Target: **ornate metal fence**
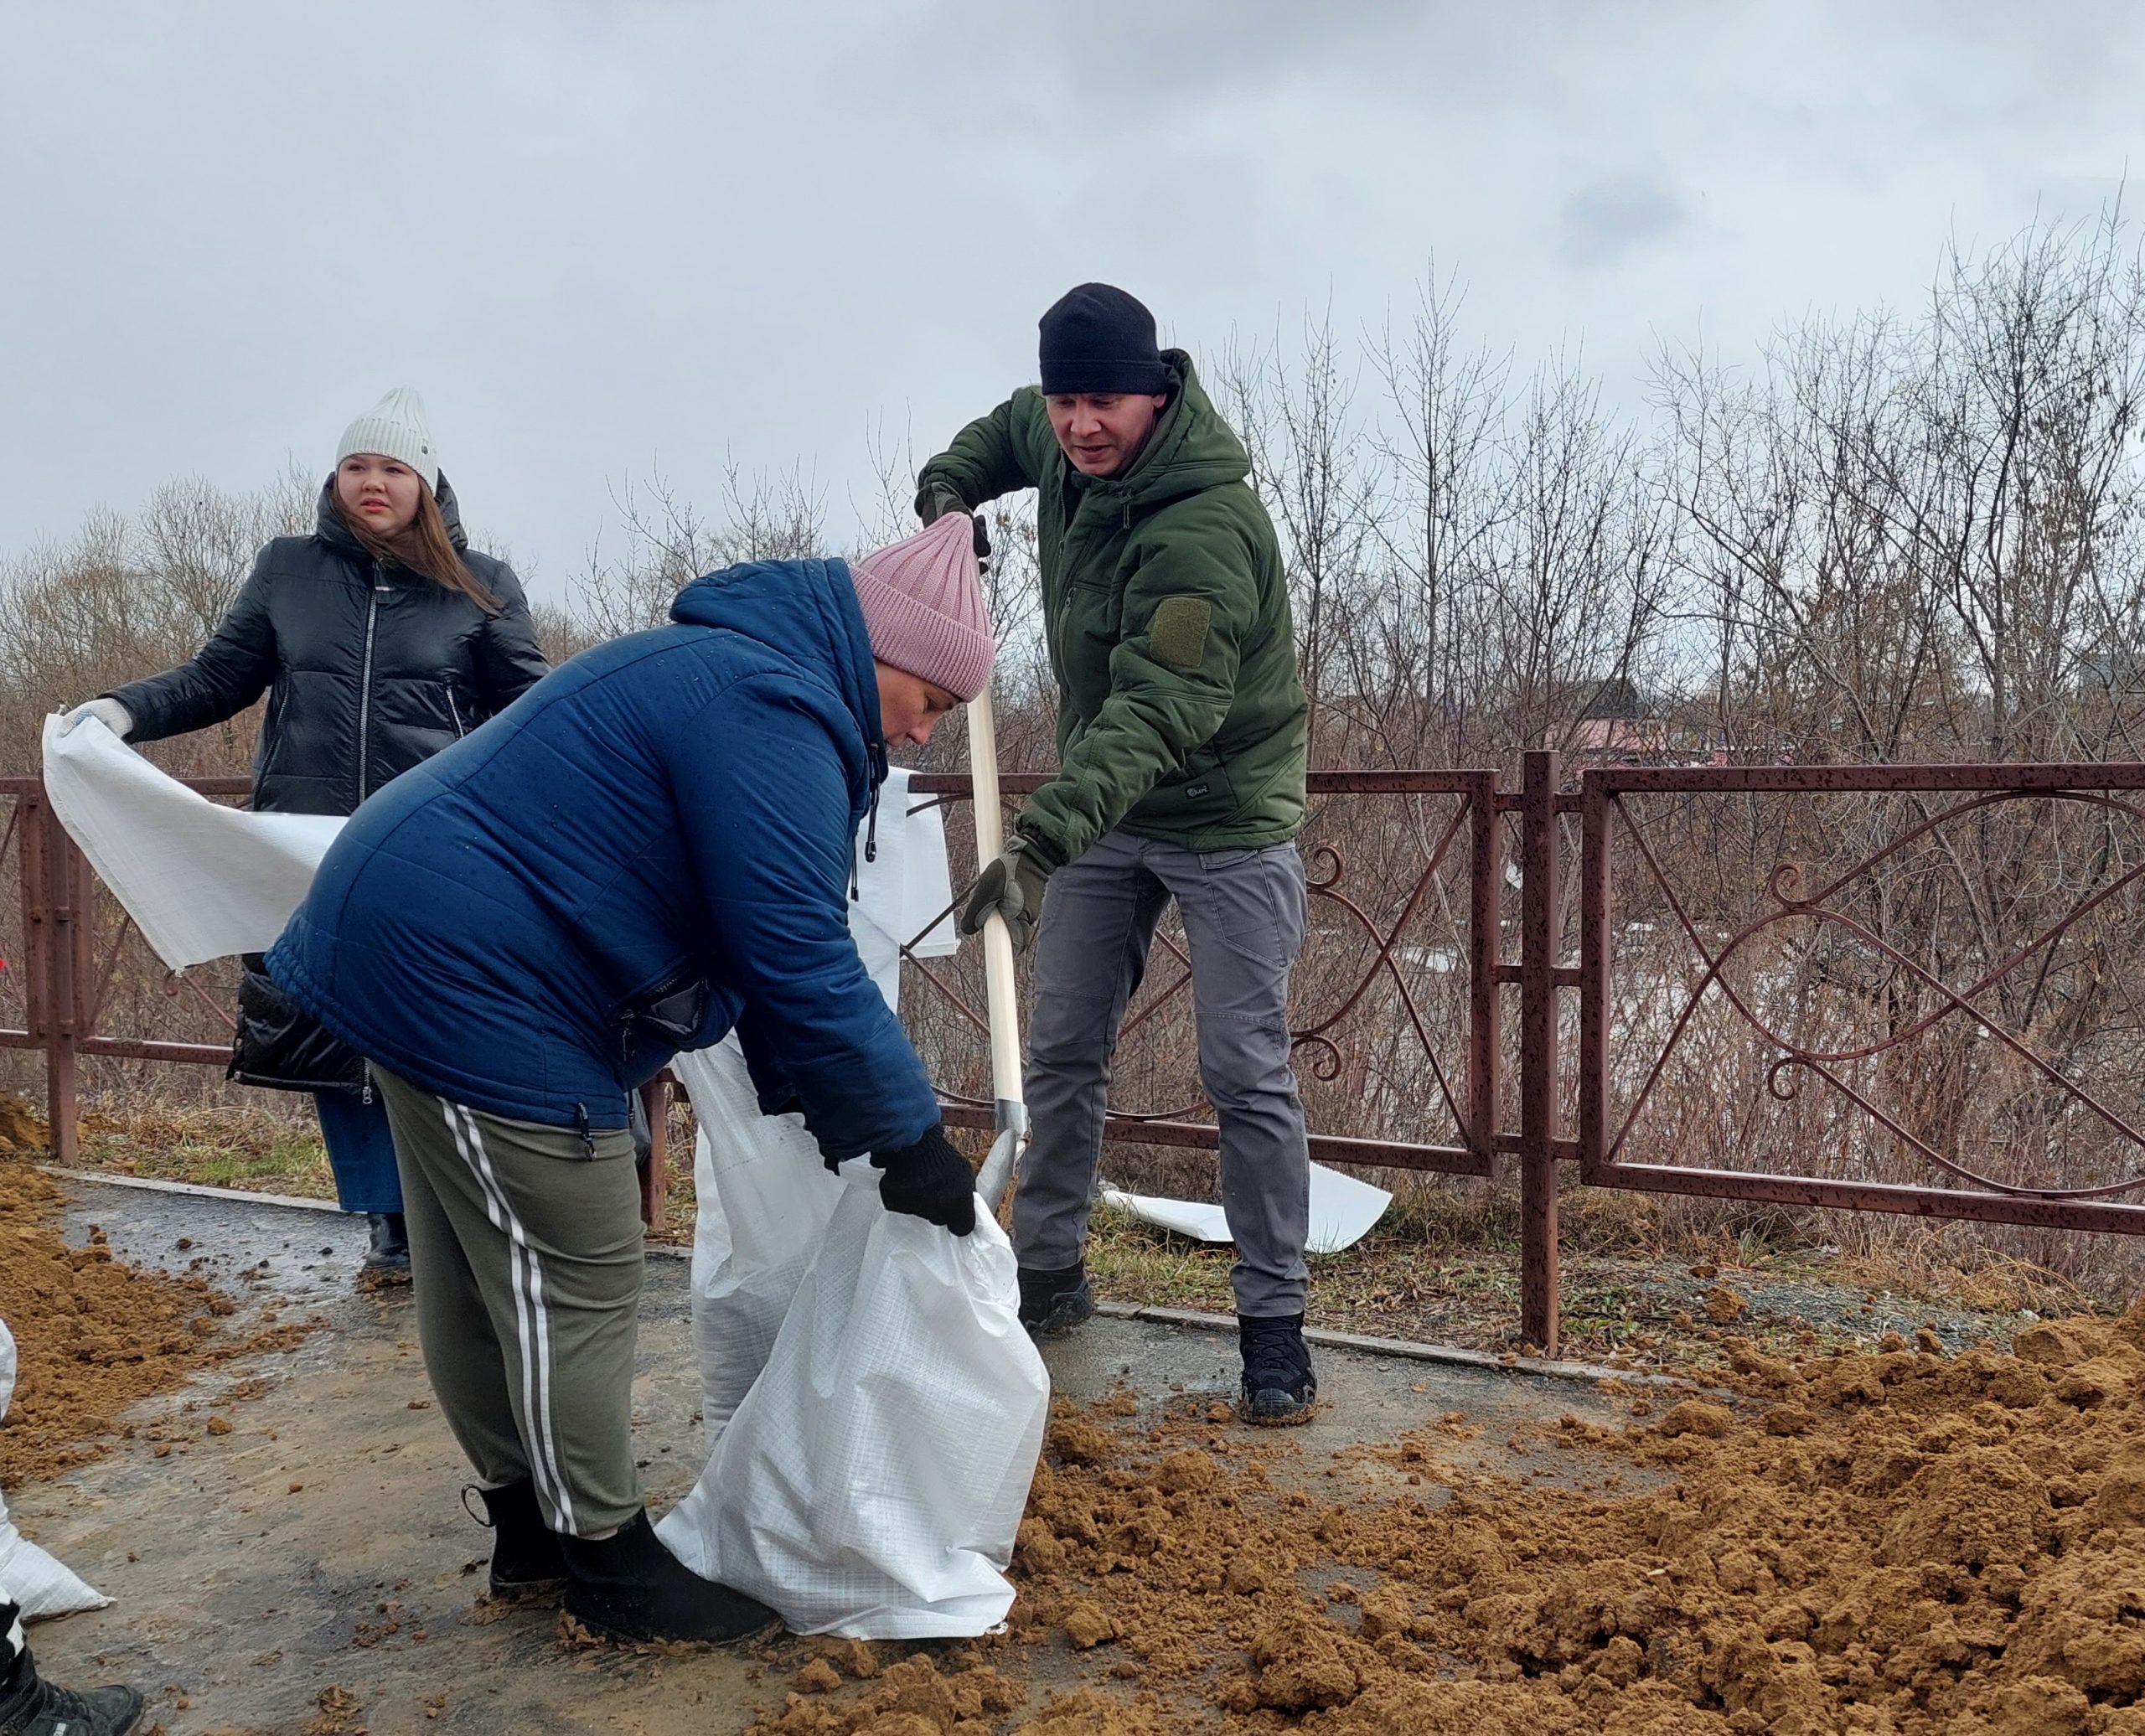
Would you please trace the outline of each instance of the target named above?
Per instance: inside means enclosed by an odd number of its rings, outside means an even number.
[[[2070,1229],[2145,1232],[2145,1026],[2138,1016],[2145,988],[2129,983],[2145,916],[2145,765],[1600,769],[1584,775],[1579,1148],[1582,1181],[1591,1185]],[[1739,809],[1746,830],[1776,846],[1769,871],[1723,874],[1710,886],[1667,867],[1646,806]],[[1734,1151],[1735,1166],[1646,1160],[1649,1148]],[[1679,1067],[1739,1082],[1726,1093],[1671,1088]],[[1724,1109],[1735,1118],[1729,1134],[1693,1124]]]
[[[1295,979],[1291,1024],[1316,1160],[1341,1165],[1487,1177],[1514,1166],[1522,1203],[1521,1330],[1530,1342],[1555,1351],[1558,1165],[1594,1186],[2133,1233],[2145,1228],[2145,989],[2128,979],[2145,948],[2145,765],[1589,769],[1567,791],[1555,754],[1530,753],[1517,790],[1489,771],[1314,773],[1305,837],[1313,920]],[[23,938],[0,981],[0,1046],[43,1050],[55,1158],[76,1157],[80,1065],[85,1057],[221,1065],[222,1000],[191,978],[121,967],[131,924],[108,913],[100,938],[97,888],[34,778],[1,779],[0,876],[13,852]],[[1107,1139],[1188,1152],[1217,1150],[1225,1134],[1199,1091],[1184,940],[1166,924],[1119,1040]],[[969,954],[921,958],[911,950],[903,1012],[955,1126],[990,1126],[979,967]],[[137,1024],[184,1004],[197,1040],[104,1032],[121,975],[155,979],[162,994],[126,1001]],[[914,778],[912,796],[946,805],[954,861],[970,860],[964,775]],[[216,797],[242,797],[242,778],[196,782]],[[1017,798],[1041,780],[1006,776],[1002,793]]]

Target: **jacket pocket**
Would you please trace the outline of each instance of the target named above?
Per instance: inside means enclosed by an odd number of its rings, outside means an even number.
[[[648,1056],[660,1052],[666,1057],[695,1044],[708,1014],[711,996],[711,984],[703,977],[660,986],[628,1005],[620,1020],[621,1063],[631,1073]]]
[[[1210,747],[1194,750],[1177,769],[1160,778],[1140,805],[1144,812],[1150,803],[1156,804],[1155,818],[1168,811],[1204,817],[1211,823],[1233,812],[1236,803],[1234,784],[1225,757]]]
[[[290,704],[291,676],[287,672],[278,678],[271,686],[267,709],[257,741],[255,770],[256,779],[280,769],[285,743],[284,728]]]
[[[459,740],[468,734],[468,730],[457,700],[452,682],[443,683],[447,707],[456,739]]]
[[[1075,581],[1067,585],[1055,633],[1057,672],[1078,711],[1091,720],[1109,696],[1110,660],[1118,642],[1122,597],[1112,583]]]

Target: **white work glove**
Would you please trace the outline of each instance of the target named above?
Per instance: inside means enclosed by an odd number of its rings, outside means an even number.
[[[70,733],[86,718],[94,716],[104,724],[117,737],[124,739],[130,734],[134,724],[132,715],[122,703],[111,697],[100,697],[72,708],[64,715],[61,734]]]

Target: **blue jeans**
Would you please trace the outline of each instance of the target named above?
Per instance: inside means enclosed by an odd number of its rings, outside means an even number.
[[[339,1092],[323,1092],[313,1094],[322,1133],[336,1181],[339,1201],[344,1211],[355,1213],[401,1213],[404,1206],[393,1141],[385,1107],[376,1090],[370,1104],[356,1095]]]

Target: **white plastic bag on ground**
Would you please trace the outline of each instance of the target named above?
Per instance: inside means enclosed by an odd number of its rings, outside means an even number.
[[[1310,1165],[1307,1253],[1323,1254],[1341,1251],[1362,1238],[1382,1217],[1393,1196],[1371,1184],[1317,1163]],[[1167,1230],[1209,1243],[1225,1243],[1233,1239],[1223,1206],[1219,1204],[1136,1195],[1104,1185],[1098,1196],[1105,1203]]]
[[[18,1605],[27,1620],[106,1607],[110,1601],[42,1548],[22,1537],[9,1518],[4,1499],[0,1499],[0,1586]],[[4,1322],[0,1322],[0,1419],[5,1417],[17,1379],[17,1355],[14,1340]]]
[[[881,1206],[876,1173],[861,1159],[845,1166],[817,1257],[792,1299],[767,1364],[721,1434],[700,1483],[659,1525],[661,1537],[689,1567],[769,1603],[794,1630],[875,1640],[975,1635],[1003,1621],[1015,1594],[1004,1576],[1036,1462],[1048,1408],[1048,1376],[1018,1319],[1016,1263],[1003,1231],[979,1208],[975,1232],[965,1238]]]

